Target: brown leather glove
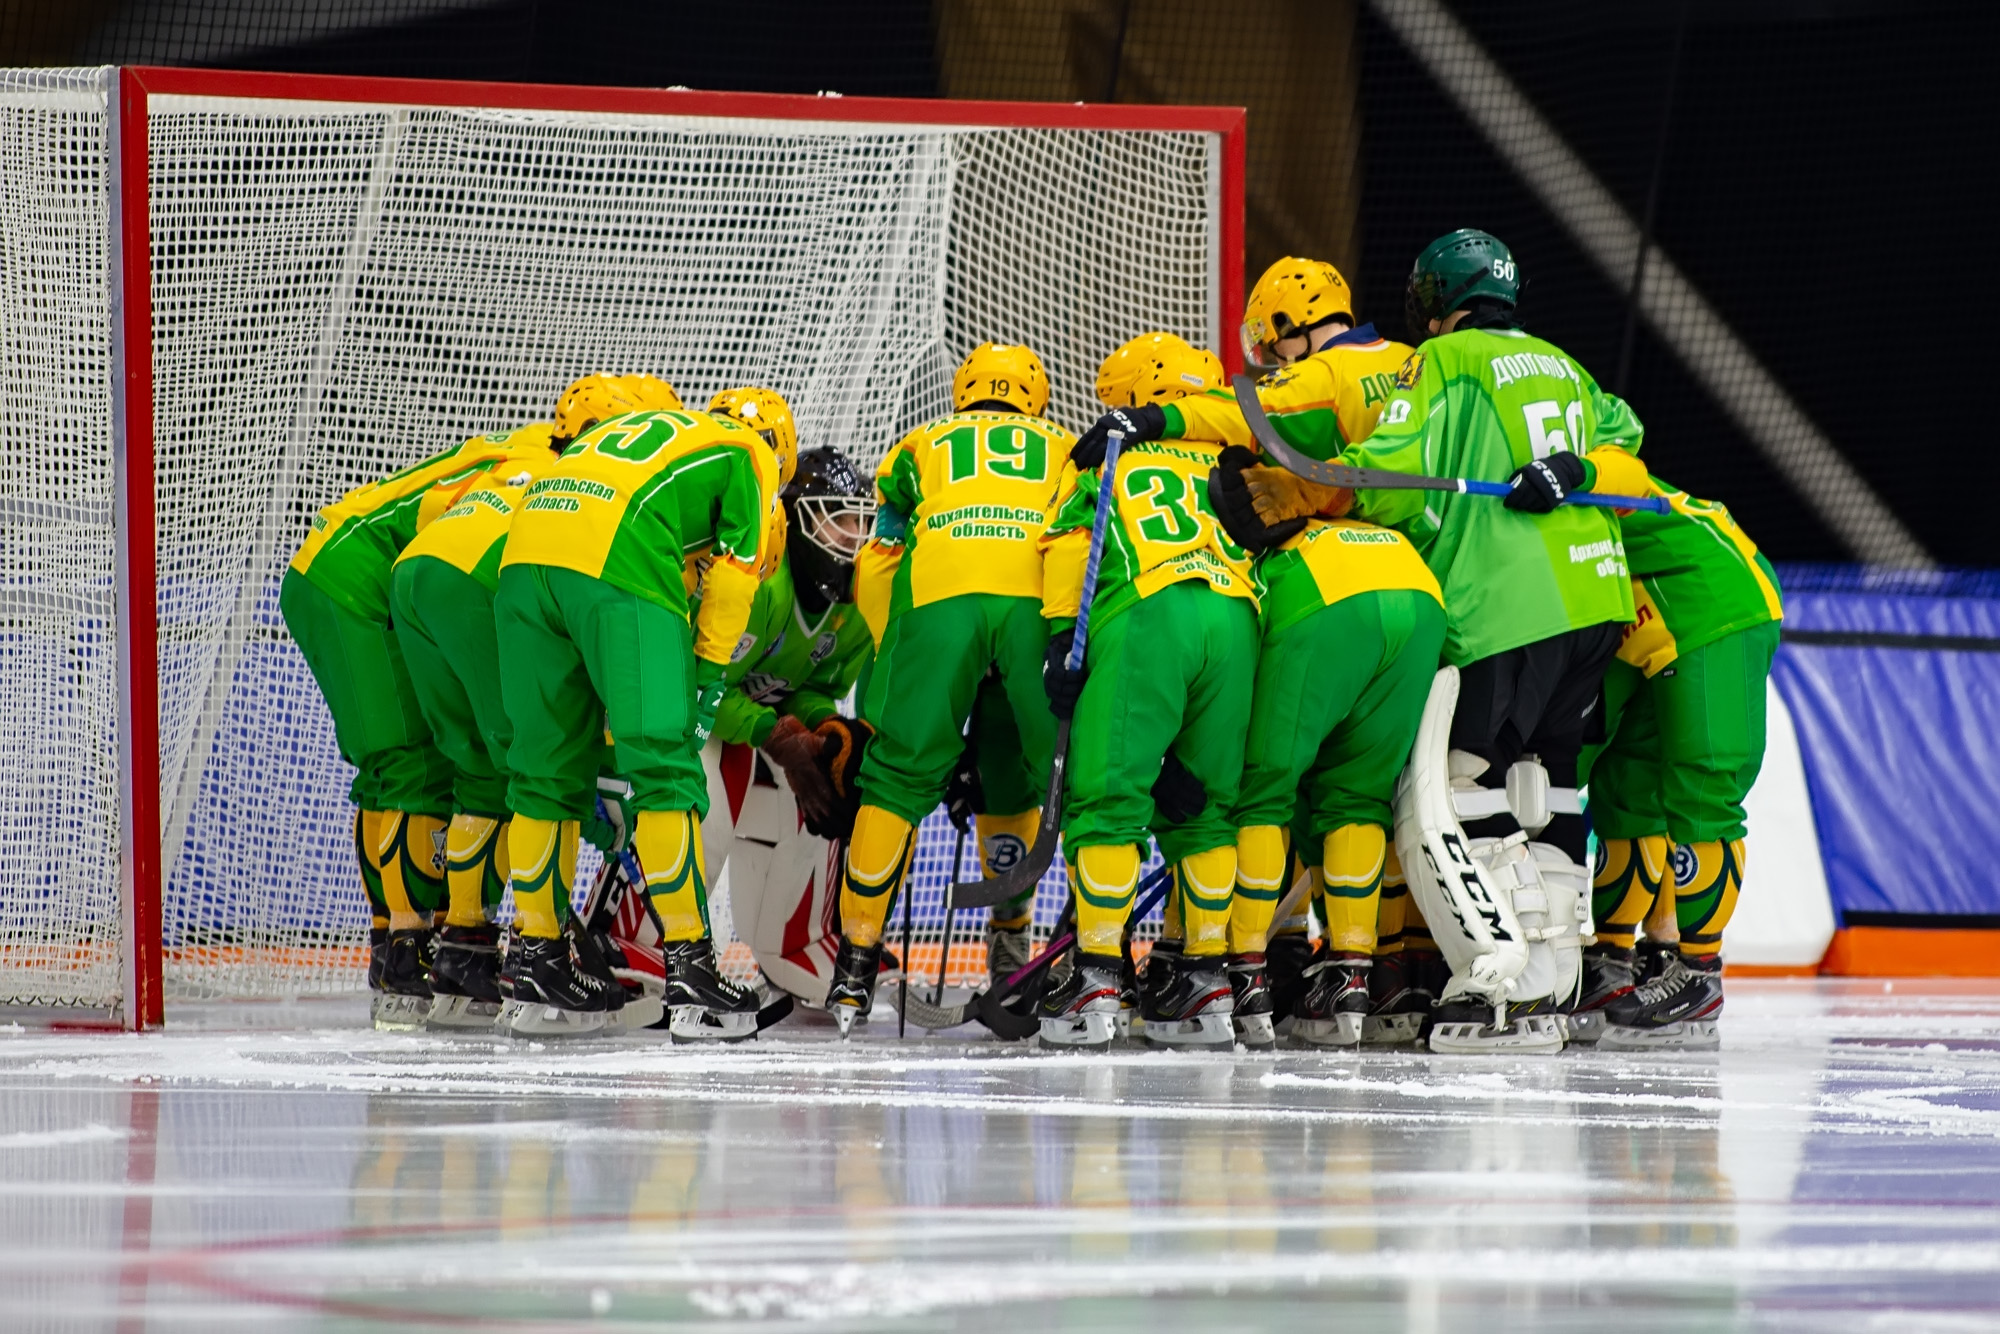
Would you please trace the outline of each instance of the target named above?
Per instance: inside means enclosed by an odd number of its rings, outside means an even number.
[[[777,722],[761,748],[766,756],[783,770],[808,825],[824,822],[834,809],[834,793],[820,762],[820,753],[826,741],[796,717],[782,716]]]
[[[1340,518],[1352,507],[1353,493],[1350,489],[1331,487],[1302,478],[1284,469],[1265,466],[1254,466],[1244,469],[1244,478],[1258,516],[1269,525],[1289,519],[1315,516]]]

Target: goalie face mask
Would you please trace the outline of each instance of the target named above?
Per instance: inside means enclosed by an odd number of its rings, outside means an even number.
[[[791,502],[786,548],[796,589],[824,605],[851,600],[854,558],[873,531],[876,505],[872,498],[849,496],[802,496]]]

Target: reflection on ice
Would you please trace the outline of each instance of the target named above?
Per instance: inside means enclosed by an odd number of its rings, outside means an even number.
[[[1413,1052],[1047,1056],[977,1040],[895,1043],[889,1025],[844,1048],[808,1029],[746,1050],[697,1053],[633,1039],[563,1047],[390,1035],[328,1024],[297,1031],[190,1026],[153,1038],[25,1032],[0,1038],[0,1307],[42,1328],[113,1328],[122,1315],[204,1327],[223,1308],[256,1318],[563,1328],[588,1322],[809,1321],[1001,1330],[1215,1328],[1526,1329],[1844,1328],[2000,1315],[2000,988],[1734,983],[1721,1054],[1651,1057],[1582,1050],[1551,1058],[1435,1058]]]

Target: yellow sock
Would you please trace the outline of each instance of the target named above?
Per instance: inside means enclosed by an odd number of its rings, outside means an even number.
[[[842,936],[858,946],[872,946],[880,941],[885,922],[907,871],[914,843],[912,824],[884,808],[864,804],[860,808],[848,843],[840,899]]]
[[[1373,823],[1342,826],[1325,836],[1323,850],[1323,903],[1327,918],[1329,949],[1338,953],[1372,955],[1376,944],[1377,917],[1386,864],[1386,831]]]
[[[376,854],[376,835],[381,813],[357,809],[354,826],[355,852],[365,896],[370,904],[372,929],[387,930],[389,919],[379,863]]]
[[[693,811],[639,811],[635,824],[633,847],[645,876],[646,891],[661,924],[663,940],[670,942],[697,940],[708,935],[705,869],[699,820]]]
[[[1039,807],[1013,815],[976,815],[976,832],[983,876],[988,879],[1003,874],[1024,858],[1039,832]],[[1034,890],[1030,890],[1013,900],[992,906],[991,919],[994,926],[1012,929],[1028,925],[1032,917]]]
[[[1237,848],[1234,842],[1184,858],[1174,865],[1174,897],[1179,900],[1185,954],[1189,956],[1220,957],[1228,952],[1234,894],[1237,878]]]
[[[1743,839],[1727,841],[1704,841],[1677,848],[1675,859],[1676,909],[1681,938],[1680,949],[1682,955],[1707,959],[1720,953],[1723,932],[1733,914],[1739,894],[1746,851]]]
[[[498,904],[510,866],[508,852],[508,823],[502,820],[462,813],[454,815],[448,831],[446,859],[448,899],[447,925],[477,928],[488,923],[490,910]]]
[[[1237,955],[1262,953],[1267,947],[1273,916],[1285,889],[1284,880],[1288,861],[1287,832],[1281,825],[1248,826],[1239,830],[1236,848],[1236,876],[1229,931],[1229,952]]]
[[[1184,931],[1178,899],[1176,895],[1170,892],[1164,896],[1162,906],[1162,922],[1161,941],[1178,945],[1184,940]]]
[[[1375,956],[1379,958],[1401,953],[1405,947],[1406,923],[1413,906],[1393,841],[1385,841],[1383,878],[1377,910]]]
[[[1680,937],[1677,912],[1677,889],[1673,875],[1665,875],[1662,880],[1652,908],[1645,918],[1642,929],[1645,938],[1651,941],[1677,944]]]
[[[1075,894],[1079,949],[1084,953],[1115,957],[1122,953],[1124,929],[1134,902],[1142,859],[1141,849],[1135,844],[1089,846],[1077,851],[1069,869]]]
[[[570,888],[574,881],[580,827],[577,821],[552,822],[516,814],[509,826],[508,841],[516,919],[524,937],[551,939],[560,937],[562,919],[569,911]]]
[[[400,811],[379,812],[375,833],[375,861],[382,878],[383,896],[389,910],[390,928],[396,931],[431,927],[444,898],[444,822],[435,817]]]
[[[1667,841],[1664,835],[1649,835],[1634,839],[1601,839],[1602,866],[1593,879],[1593,912],[1597,943],[1622,949],[1632,949],[1639,924],[1646,918],[1659,892],[1667,864]]]

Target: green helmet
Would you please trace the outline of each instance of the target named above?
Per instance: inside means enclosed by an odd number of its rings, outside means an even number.
[[[1460,229],[1432,241],[1417,258],[1406,286],[1406,315],[1413,340],[1420,342],[1430,335],[1429,322],[1443,319],[1475,296],[1485,296],[1512,306],[1517,300],[1521,284],[1514,258],[1506,246],[1489,233],[1474,229]]]

